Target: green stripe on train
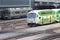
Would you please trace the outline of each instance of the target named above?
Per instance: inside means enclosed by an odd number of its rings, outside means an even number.
[[[37,13],[41,16],[43,16],[54,15],[55,15],[55,11],[51,10],[46,10],[48,11],[45,10],[43,10]]]
[[[37,21],[40,23],[44,22],[42,23],[46,22],[55,21],[55,18],[51,17],[53,18],[48,18],[44,19],[44,17],[42,20],[42,18]]]
[[[58,10],[56,14],[60,14],[60,10]]]
[[[41,11],[37,13],[41,16],[46,16],[47,17],[51,15],[52,17],[50,18],[43,18],[42,20],[42,18],[37,21],[40,23],[44,22],[42,23],[46,22],[55,21],[55,17],[53,17],[55,15],[55,11],[51,10],[46,10],[48,11],[44,10],[45,11]]]

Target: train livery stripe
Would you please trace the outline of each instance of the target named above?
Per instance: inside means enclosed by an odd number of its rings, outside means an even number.
[[[39,21],[39,23],[46,22],[55,21],[55,17],[52,16],[50,20],[50,18],[43,18],[39,19],[38,23]],[[42,21],[42,19],[43,19],[43,20]]]
[[[51,10],[46,10],[48,11],[44,10],[41,10],[43,11],[38,12],[38,15],[43,16],[54,15],[55,15],[55,11]]]
[[[55,11],[51,10],[46,11],[47,10],[41,11],[37,13],[43,18],[39,19],[39,21],[37,22],[41,23],[44,22],[42,23],[53,21],[55,21],[55,17],[54,14],[55,16]],[[51,18],[50,19],[50,17],[51,17]],[[43,19],[43,20],[42,21],[42,19]]]

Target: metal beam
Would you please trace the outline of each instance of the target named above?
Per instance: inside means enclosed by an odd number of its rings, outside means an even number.
[[[60,3],[60,0],[34,0],[37,1],[47,2],[51,2]]]
[[[0,5],[0,8],[16,8],[19,7],[17,8],[24,7],[30,7],[30,5]]]

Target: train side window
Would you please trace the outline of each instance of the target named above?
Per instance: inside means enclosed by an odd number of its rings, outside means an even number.
[[[21,12],[16,12],[14,13],[19,14]]]
[[[15,14],[15,12],[10,13],[13,14]]]

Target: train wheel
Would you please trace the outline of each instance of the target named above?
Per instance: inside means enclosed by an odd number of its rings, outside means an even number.
[[[33,27],[36,27],[38,25],[36,24],[32,24]]]
[[[7,18],[7,20],[11,20],[11,18]]]
[[[59,23],[59,21],[54,21],[57,23]]]
[[[32,27],[32,25],[30,23],[26,24],[30,27]]]
[[[31,27],[36,27],[37,25],[33,23],[28,23],[28,26]]]

